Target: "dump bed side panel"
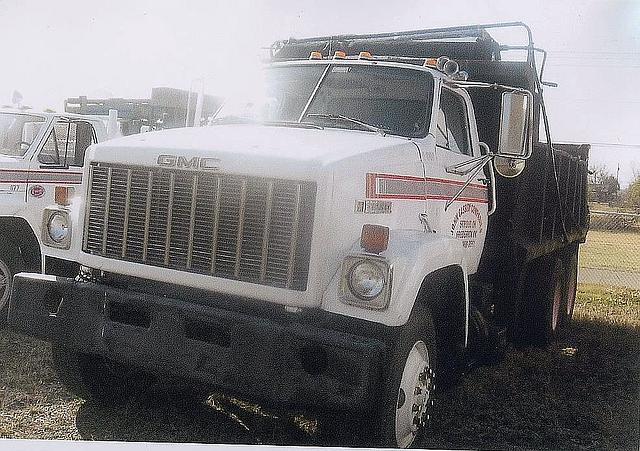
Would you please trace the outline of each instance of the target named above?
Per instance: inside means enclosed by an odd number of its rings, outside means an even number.
[[[519,177],[511,179],[496,176],[497,202],[498,209],[489,219],[487,238],[479,272],[484,280],[490,281],[513,265],[519,266],[539,256],[551,253],[570,244],[584,242],[588,228],[589,221],[587,199],[587,170],[589,145],[554,144],[555,160],[551,155],[546,144],[540,142],[534,146],[533,155],[526,163],[525,169]],[[557,173],[558,185],[555,179]]]

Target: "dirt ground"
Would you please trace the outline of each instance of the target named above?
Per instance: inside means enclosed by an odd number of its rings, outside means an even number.
[[[420,446],[427,448],[544,449],[620,449],[637,450],[640,440],[640,292],[596,287],[581,287],[574,324],[561,339],[547,349],[511,349],[499,365],[473,369],[459,385],[439,395],[431,431]],[[187,402],[167,395],[136,399],[121,407],[102,407],[67,394],[50,367],[50,345],[0,330],[0,438],[17,438],[186,442],[303,445],[337,445],[318,433],[319,427],[315,418],[291,412],[282,414],[218,394],[212,394],[206,402]]]

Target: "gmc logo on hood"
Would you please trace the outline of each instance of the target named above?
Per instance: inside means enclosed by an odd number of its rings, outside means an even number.
[[[198,156],[191,157],[179,156],[167,154],[160,154],[157,159],[157,165],[165,167],[173,167],[181,169],[203,170],[210,171],[215,171],[220,169],[220,159],[211,157],[196,157]]]

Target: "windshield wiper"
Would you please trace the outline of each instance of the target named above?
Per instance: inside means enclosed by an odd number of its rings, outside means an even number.
[[[317,124],[311,123],[305,123],[289,121],[266,121],[262,124],[269,126],[279,126],[283,127],[304,128],[323,129],[325,128]]]
[[[260,121],[238,116],[228,116],[214,119],[212,125],[244,124],[260,124],[270,126],[276,126],[300,128],[304,128],[323,129],[323,127],[317,124],[311,123],[302,123],[291,121]]]
[[[225,116],[223,117],[213,119],[212,124],[217,125],[243,124],[250,124],[256,121],[243,117],[239,116]]]
[[[314,117],[324,119],[335,121],[340,121],[347,122],[358,125],[367,130],[376,132],[384,136],[390,132],[390,130],[375,126],[356,119],[347,116],[335,114],[317,113],[309,113],[304,117],[310,118]]]

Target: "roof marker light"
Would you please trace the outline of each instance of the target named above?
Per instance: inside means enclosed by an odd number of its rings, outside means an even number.
[[[333,59],[344,59],[346,58],[346,54],[344,51],[337,50],[334,54]]]
[[[310,53],[309,60],[315,60],[322,59],[322,53],[318,51],[313,51]]]
[[[423,65],[426,67],[435,67],[437,64],[437,59],[435,58],[426,58]]]
[[[359,53],[359,55],[358,59],[362,59],[369,60],[373,59],[373,57],[371,53],[367,51],[363,51]]]

